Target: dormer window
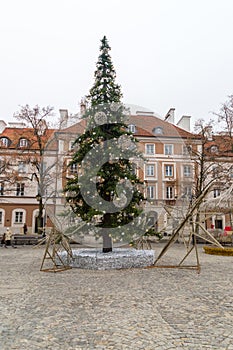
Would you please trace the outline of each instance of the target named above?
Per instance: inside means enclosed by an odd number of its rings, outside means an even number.
[[[19,147],[22,148],[29,146],[28,145],[28,140],[24,138],[21,138],[19,141]]]
[[[6,137],[2,137],[0,140],[0,145],[4,147],[9,147],[10,143],[10,140]]]
[[[160,135],[163,134],[163,128],[161,127],[156,127],[153,129],[153,133],[156,135]]]
[[[16,186],[16,196],[24,196],[25,186],[25,184],[23,183],[17,183]]]
[[[214,145],[213,144],[210,148],[211,153],[217,153],[218,151],[218,146]]]
[[[135,133],[136,131],[136,126],[134,124],[130,124],[129,126],[128,124],[128,131],[132,133]]]

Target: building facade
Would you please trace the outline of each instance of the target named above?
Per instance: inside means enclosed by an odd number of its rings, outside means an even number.
[[[77,167],[68,165],[78,144],[74,144],[75,140],[85,131],[85,121],[80,118],[84,111],[85,106],[81,103],[81,111],[75,115],[69,115],[67,110],[60,110],[60,126],[57,130],[45,128],[42,137],[44,143],[42,153],[32,128],[27,128],[21,123],[7,124],[0,120],[0,234],[4,231],[6,227],[10,227],[14,233],[23,233],[23,224],[26,223],[30,234],[38,233],[39,226],[47,231],[54,225],[62,227],[62,215],[67,209],[63,189],[68,178],[78,173]],[[195,156],[202,146],[202,136],[190,133],[190,116],[183,116],[176,125],[174,119],[174,108],[170,109],[163,119],[151,112],[134,106],[131,111],[128,123],[128,129],[138,140],[138,147],[145,159],[143,164],[135,162],[135,170],[144,184],[144,195],[146,199],[143,209],[148,212],[155,231],[172,233],[180,219],[185,215],[185,211],[195,196],[195,188],[198,176],[199,166]],[[222,147],[222,137],[217,137],[207,140],[205,146],[206,164],[211,171],[205,181],[211,176],[220,164],[228,169],[228,183],[233,179],[232,172],[232,148]],[[221,207],[205,206],[202,219],[207,229],[217,228],[223,229],[227,226],[232,226],[232,203],[227,205],[222,202]],[[217,198],[225,188],[224,178],[222,176],[220,181],[214,181],[207,199],[208,204],[213,199]],[[42,204],[42,222],[38,223],[39,208]]]

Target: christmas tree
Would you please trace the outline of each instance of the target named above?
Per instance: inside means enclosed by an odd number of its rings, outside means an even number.
[[[75,164],[78,168],[78,174],[73,178],[68,180],[65,190],[67,200],[75,214],[88,224],[81,228],[84,232],[94,228],[96,233],[96,237],[103,236],[103,252],[108,252],[112,250],[112,240],[117,242],[131,240],[132,236],[137,234],[137,228],[139,228],[141,210],[140,205],[144,198],[140,190],[141,183],[135,172],[135,165],[141,157],[137,150],[136,140],[127,129],[127,123],[128,112],[121,102],[122,95],[120,86],[115,81],[116,75],[109,52],[110,47],[105,36],[101,41],[100,52],[95,73],[95,82],[87,97],[88,107],[83,117],[87,123],[86,131],[75,141],[77,148],[70,165]]]

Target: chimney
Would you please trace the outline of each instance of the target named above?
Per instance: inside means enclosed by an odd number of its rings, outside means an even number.
[[[175,116],[175,108],[170,108],[166,115],[165,114],[164,120],[170,123],[174,124]]]
[[[210,125],[209,124],[206,128],[206,135],[208,140],[211,141],[213,140],[213,127]]]
[[[63,129],[67,127],[68,119],[68,110],[66,109],[61,109],[59,110],[60,116],[60,129]]]
[[[80,113],[82,117],[85,113],[86,111],[86,100],[84,97],[81,101],[80,106]]]
[[[190,124],[191,116],[182,116],[178,122],[177,121],[177,126],[187,131],[190,131]]]
[[[7,125],[5,122],[6,121],[0,120],[0,133],[2,133],[5,129]]]
[[[26,127],[26,124],[22,122],[8,122],[9,129],[10,128],[22,128]]]

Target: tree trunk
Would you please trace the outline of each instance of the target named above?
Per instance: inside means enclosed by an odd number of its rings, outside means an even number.
[[[107,253],[112,251],[112,239],[109,235],[108,233],[103,233],[103,247],[102,251],[103,253]]]
[[[42,198],[40,198],[39,203],[39,208],[38,219],[37,217],[38,221],[37,225],[38,227],[38,234],[43,234],[43,205]]]
[[[102,252],[104,253],[111,252],[112,250],[112,239],[108,233],[104,232],[105,229],[106,231],[106,228],[111,227],[111,214],[109,213],[105,213],[103,217],[103,223],[104,229],[102,235],[103,239],[103,247]]]

